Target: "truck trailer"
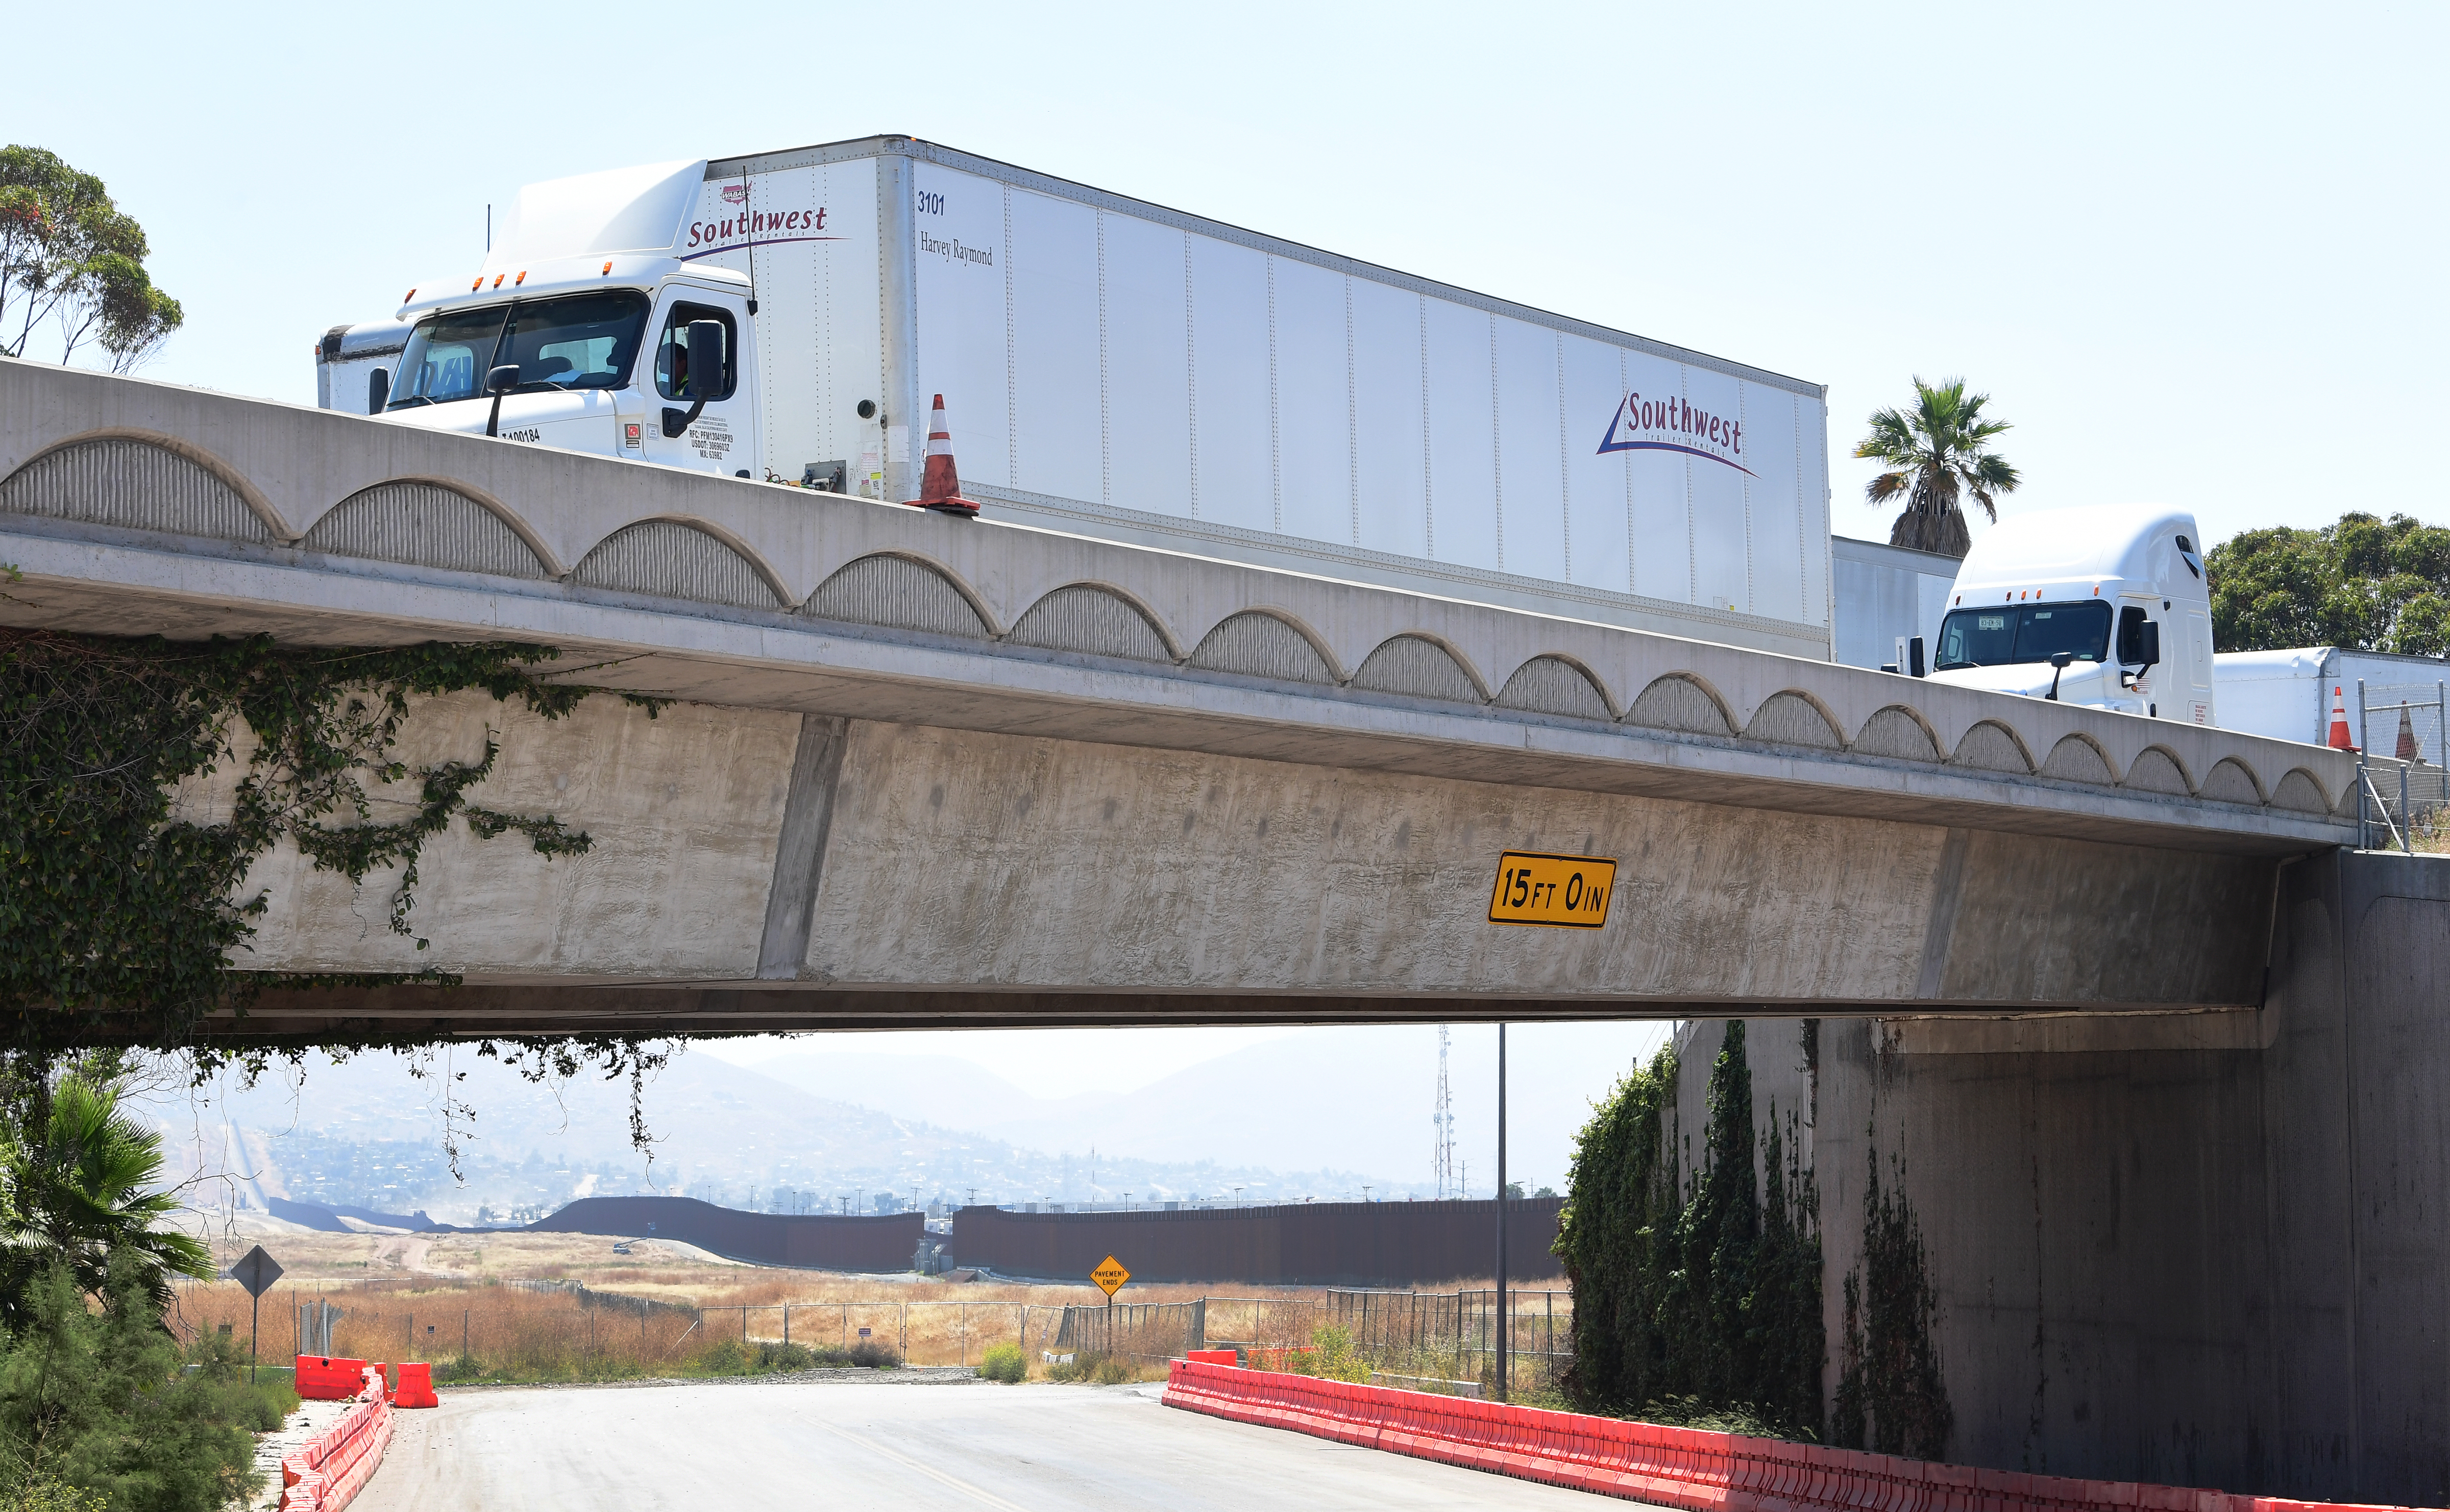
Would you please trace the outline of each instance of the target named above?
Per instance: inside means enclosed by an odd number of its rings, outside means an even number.
[[[334,327],[316,347],[321,402],[381,419],[846,494],[895,507],[915,498],[932,403],[943,397],[962,490],[1000,520],[1829,660],[1833,649],[1825,388],[903,136],[882,136],[757,155],[621,169],[527,185],[478,268],[420,281],[385,320]]]

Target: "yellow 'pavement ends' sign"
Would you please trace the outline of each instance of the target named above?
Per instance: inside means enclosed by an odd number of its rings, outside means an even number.
[[[1110,1253],[1091,1273],[1091,1279],[1111,1298],[1129,1281],[1131,1273]]]
[[[1488,915],[1491,923],[1597,929],[1605,924],[1616,864],[1614,858],[1507,852],[1501,857]]]

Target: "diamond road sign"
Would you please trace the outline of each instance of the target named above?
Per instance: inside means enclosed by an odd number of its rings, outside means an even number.
[[[1130,1278],[1131,1273],[1110,1253],[1091,1273],[1091,1278],[1111,1299]]]
[[[283,1273],[282,1268],[260,1245],[229,1269],[229,1275],[240,1282],[253,1297],[260,1298]]]

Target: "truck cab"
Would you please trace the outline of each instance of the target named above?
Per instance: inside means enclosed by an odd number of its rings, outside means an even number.
[[[2215,723],[2210,608],[2199,530],[2190,514],[2149,505],[2106,505],[2016,515],[1989,530],[1968,556],[1949,595],[1929,673],[1933,680],[2208,726]]]
[[[680,256],[674,230],[694,204],[705,174],[703,162],[627,169],[524,188],[480,272],[464,287],[454,279],[411,289],[395,319],[408,330],[395,368],[373,381],[374,413],[385,421],[745,477],[761,475],[753,285],[742,271]]]

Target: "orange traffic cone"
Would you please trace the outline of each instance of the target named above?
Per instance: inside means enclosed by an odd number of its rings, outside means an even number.
[[[981,506],[962,496],[950,440],[943,396],[935,395],[929,435],[923,473],[921,497],[910,504],[963,516],[976,516]]]
[[[2353,751],[2359,748],[2350,733],[2344,708],[2343,685],[2335,685],[2333,708],[2327,745],[2331,748]]]
[[[2401,718],[2395,749],[2395,758],[2407,763],[2421,760],[2410,710],[2407,707],[2401,706]]]

